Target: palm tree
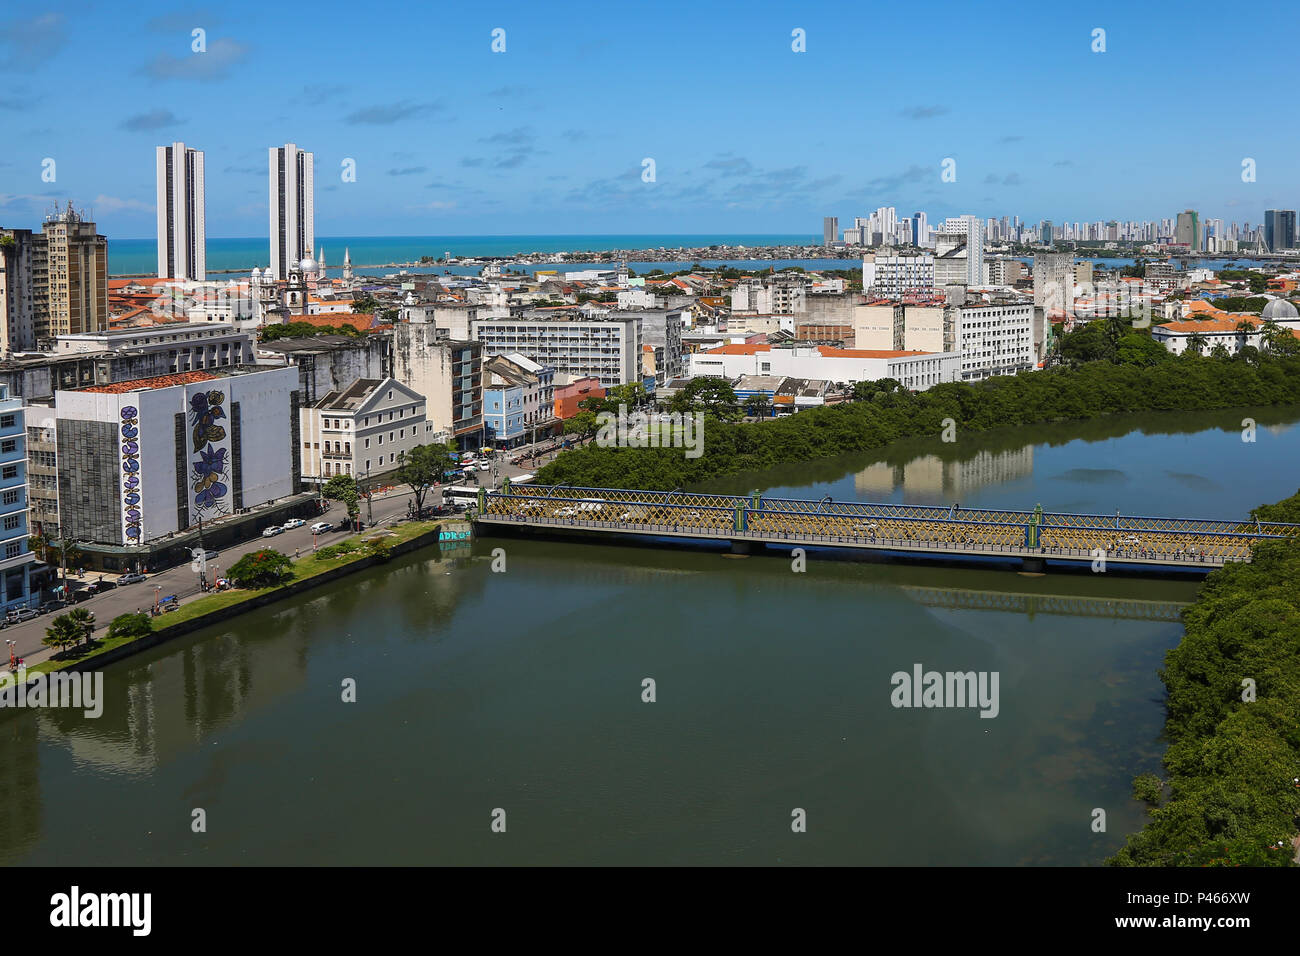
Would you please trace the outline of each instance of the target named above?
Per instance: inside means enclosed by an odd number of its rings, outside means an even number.
[[[1205,348],[1208,343],[1207,337],[1203,334],[1199,332],[1194,332],[1187,338],[1187,351],[1193,351],[1199,355],[1203,354]]]
[[[1246,319],[1242,319],[1236,325],[1235,330],[1239,335],[1239,340],[1238,349],[1243,348],[1249,343],[1249,336],[1255,334],[1257,324],[1254,320]]]
[[[71,618],[71,614],[63,614],[54,618],[50,626],[46,628],[46,635],[41,642],[47,646],[56,647],[62,650],[66,650],[80,642],[83,638],[84,632],[81,626]]]
[[[62,617],[69,618],[79,634],[81,641],[89,640],[92,634],[95,621],[93,613],[83,608],[75,608]]]
[[[1291,331],[1280,326],[1275,320],[1270,318],[1263,321],[1260,330],[1260,345],[1262,350],[1269,351],[1275,351],[1279,343],[1285,338],[1291,336]]]

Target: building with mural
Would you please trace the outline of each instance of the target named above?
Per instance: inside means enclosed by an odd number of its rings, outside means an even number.
[[[301,470],[298,429],[298,372],[293,368],[264,369],[254,366],[198,370],[55,393],[59,471],[59,511],[61,531],[91,558],[90,565],[115,570],[175,563],[178,548],[207,529],[210,539],[246,537],[245,521],[269,523],[276,512],[300,509],[306,496],[299,494]]]

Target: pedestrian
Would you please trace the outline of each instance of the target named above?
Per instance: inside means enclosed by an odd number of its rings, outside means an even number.
[[[295,548],[295,559],[299,558],[300,556],[300,548]]]

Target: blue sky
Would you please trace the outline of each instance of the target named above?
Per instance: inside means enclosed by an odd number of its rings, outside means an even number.
[[[398,3],[312,2],[296,4],[229,2],[196,7],[144,0],[130,5],[78,2],[12,6],[0,18],[0,225],[31,227],[52,198],[92,205],[102,233],[123,238],[154,235],[154,146],[178,140],[206,151],[208,236],[259,236],[267,231],[266,148],[290,141],[315,152],[317,235],[487,235],[557,233],[818,233],[823,214],[846,221],[886,204],[931,215],[1019,215],[1030,220],[1159,219],[1191,206],[1206,216],[1259,223],[1264,208],[1297,206],[1291,177],[1298,135],[1277,101],[1247,90],[1285,59],[1268,52],[1293,11],[1263,2],[1234,10],[1202,3],[1086,4],[664,2]],[[957,182],[940,182],[941,162],[956,159]],[[1241,182],[1244,157],[1256,160],[1257,182]],[[191,52],[194,28],[206,30],[206,53]],[[343,160],[356,160],[356,182],[341,182]],[[1106,52],[1092,53],[1093,29],[1105,29]],[[656,182],[642,182],[643,159],[654,158]],[[794,29],[806,31],[806,52],[791,51]],[[55,159],[56,182],[41,181],[45,158]],[[505,53],[490,49],[496,28],[505,30]]]

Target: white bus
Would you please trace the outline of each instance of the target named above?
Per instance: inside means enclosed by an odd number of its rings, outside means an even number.
[[[451,486],[443,489],[443,504],[458,506],[469,506],[477,503],[480,488],[473,486]]]

